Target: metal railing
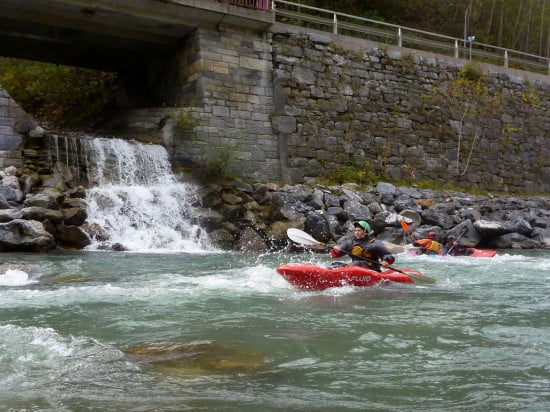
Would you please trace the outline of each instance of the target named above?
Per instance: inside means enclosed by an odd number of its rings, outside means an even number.
[[[364,38],[372,41],[436,53],[461,58],[485,62],[521,70],[536,72],[550,75],[550,57],[544,57],[518,51],[476,42],[471,38],[466,40],[401,26],[360,17],[281,0],[271,0],[271,9],[275,16],[277,21],[354,37]]]
[[[255,9],[261,11],[265,11],[269,10],[269,0],[218,0],[219,2],[226,3],[237,6]]]

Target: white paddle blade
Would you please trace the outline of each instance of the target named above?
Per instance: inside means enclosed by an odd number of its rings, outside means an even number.
[[[307,233],[298,229],[294,228],[289,228],[287,231],[287,235],[289,239],[295,242],[303,245],[314,246],[325,246],[324,244],[318,241],[311,236]]]

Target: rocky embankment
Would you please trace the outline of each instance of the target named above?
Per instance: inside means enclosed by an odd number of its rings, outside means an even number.
[[[327,243],[336,241],[349,234],[354,220],[367,220],[379,239],[395,244],[410,242],[410,236],[402,229],[400,221],[404,220],[419,238],[429,231],[436,231],[439,241],[444,241],[449,234],[467,233],[460,240],[467,246],[526,249],[539,248],[550,248],[550,198],[542,196],[525,197],[472,195],[461,193],[399,187],[381,182],[375,186],[364,190],[353,184],[338,186],[304,185],[286,186],[259,183],[251,184],[236,180],[201,186],[193,221],[209,233],[214,244],[222,249],[264,251],[285,249],[289,244],[285,231],[292,227],[304,230],[320,241]],[[108,233],[102,228],[93,227],[87,224],[87,205],[84,188],[75,184],[69,170],[58,162],[52,174],[24,173],[12,166],[0,171],[0,251],[43,251],[53,249],[80,249],[90,244],[93,237],[99,233],[108,238]]]
[[[404,220],[417,237],[422,237],[430,231],[436,231],[439,241],[443,242],[450,233],[456,235],[465,232],[460,241],[467,246],[523,249],[550,248],[550,198],[542,196],[525,197],[478,195],[445,191],[423,190],[397,186],[381,182],[375,186],[362,191],[356,184],[346,184],[339,186],[279,186],[275,184],[250,184],[239,181],[233,181],[212,185],[203,189],[202,206],[197,217],[198,223],[209,231],[214,242],[220,247],[239,250],[273,250],[287,246],[286,230],[291,227],[305,230],[318,240],[326,243],[336,241],[351,232],[353,220],[368,220],[378,239],[398,245],[412,240],[402,227],[400,221]]]
[[[82,228],[87,218],[85,191],[83,187],[68,187],[62,170],[58,173],[43,175],[37,173],[25,174],[19,174],[17,169],[12,166],[0,171],[0,251],[43,251],[59,248],[74,248],[79,249],[88,245],[91,241],[88,235]]]

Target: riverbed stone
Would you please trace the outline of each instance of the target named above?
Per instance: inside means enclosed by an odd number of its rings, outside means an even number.
[[[42,251],[51,249],[55,247],[54,238],[50,233],[46,232],[42,223],[38,221],[30,220],[17,219],[6,223],[0,223],[0,250],[15,250]]]

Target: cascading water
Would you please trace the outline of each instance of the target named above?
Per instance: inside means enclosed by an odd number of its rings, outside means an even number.
[[[192,252],[212,250],[206,233],[198,226],[191,223],[190,214],[195,208],[197,201],[196,188],[190,183],[178,182],[171,169],[166,150],[161,146],[127,141],[119,139],[96,138],[85,141],[86,160],[90,187],[87,191],[88,211],[88,222],[90,226],[104,229],[108,234],[108,240],[97,235],[89,249],[104,249],[119,245],[130,251],[153,252],[179,251]]]

